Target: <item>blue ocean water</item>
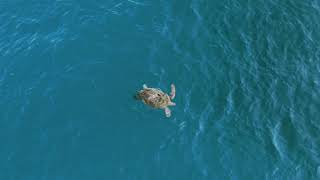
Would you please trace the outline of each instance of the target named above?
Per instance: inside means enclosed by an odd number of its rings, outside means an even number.
[[[5,0],[0,2],[0,180],[28,180],[43,179],[48,180],[129,179],[135,180],[192,179],[196,180],[227,179],[320,179],[320,25],[320,2],[316,0],[273,0],[269,1],[257,0],[179,0],[175,1],[155,0],[117,0],[103,1],[45,0],[39,1]],[[166,118],[163,111],[151,109],[132,97],[145,84],[152,87],[158,87],[169,93],[171,83],[176,84],[177,92],[175,101],[178,105],[172,108],[172,117]]]

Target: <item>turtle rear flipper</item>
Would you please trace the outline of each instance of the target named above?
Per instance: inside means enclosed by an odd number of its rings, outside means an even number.
[[[167,106],[164,110],[166,115],[166,117],[170,117],[171,115],[171,111]]]

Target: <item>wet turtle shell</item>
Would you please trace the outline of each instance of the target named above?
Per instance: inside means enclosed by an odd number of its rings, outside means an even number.
[[[145,88],[141,90],[138,93],[139,98],[146,104],[147,104],[154,108],[165,108],[169,105],[171,101],[169,95],[168,95],[160,90],[161,89],[151,88]]]

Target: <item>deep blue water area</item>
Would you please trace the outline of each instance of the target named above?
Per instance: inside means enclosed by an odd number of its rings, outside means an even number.
[[[178,0],[174,1],[156,0],[112,0],[106,1],[44,0],[40,1],[2,0],[0,7],[0,180],[92,180],[96,179],[121,180],[169,180],[190,179],[194,180],[231,179],[237,180],[262,179],[320,179],[320,2],[316,0],[266,0]],[[170,92],[170,84],[174,83],[177,89],[176,106],[171,108],[173,116],[166,118],[162,110],[153,109],[132,98],[144,83],[151,87],[161,88],[164,92]]]

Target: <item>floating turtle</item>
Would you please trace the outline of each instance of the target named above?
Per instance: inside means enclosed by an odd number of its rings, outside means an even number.
[[[175,96],[175,88],[174,84],[171,84],[171,91],[170,96],[159,89],[157,88],[152,88],[146,87],[148,86],[144,84],[143,87],[143,89],[138,92],[136,96],[138,100],[142,100],[142,102],[154,108],[160,109],[164,109],[167,118],[171,116],[171,111],[168,106],[175,106],[176,104],[170,100],[173,100]]]

